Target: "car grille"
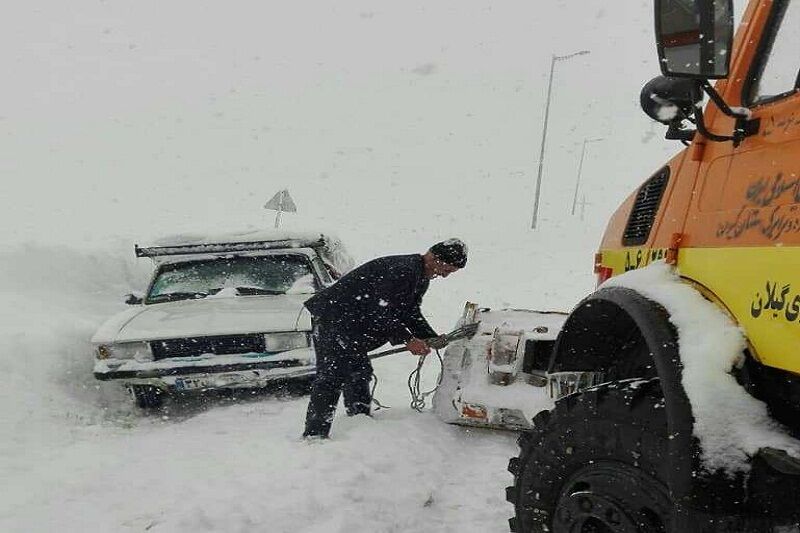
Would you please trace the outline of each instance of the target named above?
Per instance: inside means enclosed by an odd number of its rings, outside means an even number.
[[[263,334],[247,334],[245,335],[237,335],[183,338],[158,340],[150,342],[152,353],[155,360],[169,358],[198,356],[204,354],[230,354],[265,353],[265,343]]]

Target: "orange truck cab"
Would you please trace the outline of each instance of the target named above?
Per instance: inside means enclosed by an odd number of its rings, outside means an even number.
[[[536,428],[520,436],[521,453],[508,465],[515,481],[506,494],[517,510],[510,529],[521,532],[611,531],[615,532],[800,531],[800,461],[782,450],[764,449],[750,457],[749,472],[709,472],[700,465],[701,447],[693,432],[692,405],[681,382],[682,368],[676,330],[664,308],[632,290],[602,285],[608,279],[662,260],[675,266],[682,280],[720,308],[744,334],[747,348],[741,363],[730,371],[740,386],[767,406],[768,414],[794,438],[800,437],[800,91],[800,0],[750,0],[734,37],[732,0],[655,0],[656,41],[663,75],[648,82],[642,92],[641,106],[650,117],[667,125],[667,136],[688,146],[658,169],[612,215],[594,260],[599,288],[574,308],[558,338],[549,371],[602,371],[609,382],[566,397],[534,420]]]

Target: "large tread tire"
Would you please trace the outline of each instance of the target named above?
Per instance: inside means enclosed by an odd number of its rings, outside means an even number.
[[[657,378],[647,380],[633,379],[609,383],[570,395],[558,401],[554,409],[540,413],[534,418],[534,429],[525,432],[519,437],[520,455],[509,462],[509,470],[514,476],[514,485],[507,489],[507,500],[515,505],[516,516],[510,520],[511,530],[518,533],[614,532],[637,533],[670,532],[671,502],[667,485],[670,464],[667,453],[668,434],[663,395]]]
[[[166,393],[157,387],[149,385],[131,385],[130,389],[137,407],[147,410],[158,409],[163,405]]]

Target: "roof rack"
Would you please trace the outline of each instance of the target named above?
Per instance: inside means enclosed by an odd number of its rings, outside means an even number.
[[[155,257],[179,255],[238,252],[266,250],[286,248],[317,248],[326,246],[326,240],[322,236],[317,239],[291,239],[220,243],[208,243],[150,247],[140,247],[135,244],[135,251],[136,257]]]

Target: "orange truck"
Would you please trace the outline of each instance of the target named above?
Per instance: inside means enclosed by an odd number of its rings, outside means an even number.
[[[793,440],[800,436],[800,93],[800,0],[750,0],[735,35],[731,0],[655,0],[656,41],[663,76],[651,80],[642,90],[643,111],[668,127],[667,136],[688,146],[659,169],[622,203],[610,220],[595,258],[598,288],[571,311],[560,332],[550,360],[548,372],[601,372],[606,382],[568,395],[534,417],[534,427],[519,436],[520,452],[508,465],[515,479],[506,496],[515,508],[510,530],[518,532],[739,532],[800,531],[800,460],[786,450],[766,446],[749,456],[747,471],[708,470],[702,463],[703,451],[696,427],[697,408],[687,395],[678,333],[667,308],[633,289],[604,282],[610,278],[657,263],[673,265],[681,283],[691,287],[725,314],[741,330],[746,348],[729,373],[742,389],[765,405],[765,414]]]

